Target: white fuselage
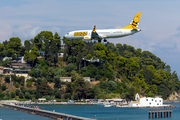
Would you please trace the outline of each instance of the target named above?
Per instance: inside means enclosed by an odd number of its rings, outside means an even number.
[[[96,31],[101,38],[115,38],[122,37],[126,36],[131,35],[140,31],[142,30],[138,29],[137,30],[131,29],[99,29],[101,30],[96,30]],[[78,30],[76,31],[72,31],[66,34],[65,37],[69,39],[83,39],[87,40],[91,39],[92,30]]]

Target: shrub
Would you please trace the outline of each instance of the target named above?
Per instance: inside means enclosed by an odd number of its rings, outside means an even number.
[[[61,88],[61,84],[60,77],[55,77],[54,80],[54,84],[55,82],[54,88]]]
[[[33,72],[33,77],[37,78],[40,77],[41,77],[42,73],[41,69],[40,68],[36,68]]]
[[[112,91],[117,89],[117,86],[116,82],[112,81],[109,81],[108,84],[108,88],[111,92]]]
[[[0,94],[0,99],[2,100],[4,98],[5,94],[3,93]]]
[[[67,99],[71,99],[71,93],[65,93],[64,98]]]
[[[19,94],[19,98],[21,98],[22,99],[24,95],[21,91]]]
[[[14,98],[15,97],[15,93],[13,92],[11,92],[10,95],[11,98]]]
[[[73,98],[74,100],[78,100],[78,95],[76,94],[74,94]]]
[[[32,86],[32,82],[28,81],[27,80],[26,85],[27,87],[31,87]]]
[[[3,99],[6,100],[10,99],[9,98],[8,94],[7,96],[6,94]]]
[[[17,88],[19,88],[19,83],[17,81],[15,84],[16,89]]]
[[[10,76],[8,75],[5,76],[5,81],[6,83],[10,83]]]
[[[96,75],[95,78],[96,80],[100,80],[101,79],[101,75]]]
[[[0,88],[4,91],[6,90],[6,85],[4,85]]]
[[[16,95],[19,96],[20,92],[20,90],[18,89],[16,89]]]
[[[30,93],[28,92],[25,93],[25,98],[28,99],[30,99]]]
[[[59,98],[60,99],[61,98],[61,94],[59,90],[55,93],[55,98]]]
[[[25,94],[26,90],[24,87],[22,87],[20,88],[22,93]]]
[[[38,98],[42,98],[42,94],[38,92],[36,95],[37,100]]]

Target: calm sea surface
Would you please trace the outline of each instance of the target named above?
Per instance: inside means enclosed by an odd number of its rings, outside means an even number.
[[[148,115],[148,111],[150,110],[154,110],[151,108],[120,108],[112,107],[106,108],[102,106],[92,105],[50,105],[40,104],[42,105],[37,105],[41,108],[43,107],[44,110],[48,110],[51,111],[55,110],[55,112],[59,112],[73,115],[90,118],[94,118],[95,114],[97,119],[98,120],[104,120],[102,119],[109,120],[149,120]],[[0,119],[5,120],[53,120],[48,118],[30,114],[18,111],[8,109],[0,107]],[[175,107],[177,108],[172,108],[173,112],[172,113],[172,117],[170,118],[160,118],[158,119],[165,120],[180,120],[180,103],[174,103],[173,105],[177,106]]]

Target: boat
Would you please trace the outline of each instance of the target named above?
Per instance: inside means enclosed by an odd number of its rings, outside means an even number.
[[[103,105],[105,106],[103,107],[112,107],[113,105],[109,103],[107,103]]]

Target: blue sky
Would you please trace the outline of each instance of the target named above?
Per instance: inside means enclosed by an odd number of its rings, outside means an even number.
[[[136,48],[140,48],[143,50],[148,50],[154,54],[162,59],[165,63],[171,65],[172,71],[176,71],[180,77],[180,66],[179,62],[180,56],[180,20],[179,9],[180,1],[176,0],[153,0],[149,1],[137,0],[75,0],[11,0],[1,0],[0,9],[1,13],[0,18],[0,41],[8,40],[12,37],[19,37],[23,41],[27,39],[31,39],[41,31],[43,30],[55,32],[58,32],[61,37],[66,33],[72,30],[87,29],[93,29],[93,26],[96,25],[97,29],[112,28],[119,28],[127,26],[130,22],[137,12],[141,12],[141,17],[139,27],[142,31],[138,33],[131,36],[121,38],[111,39],[107,40],[113,43],[118,43],[131,45]]]

